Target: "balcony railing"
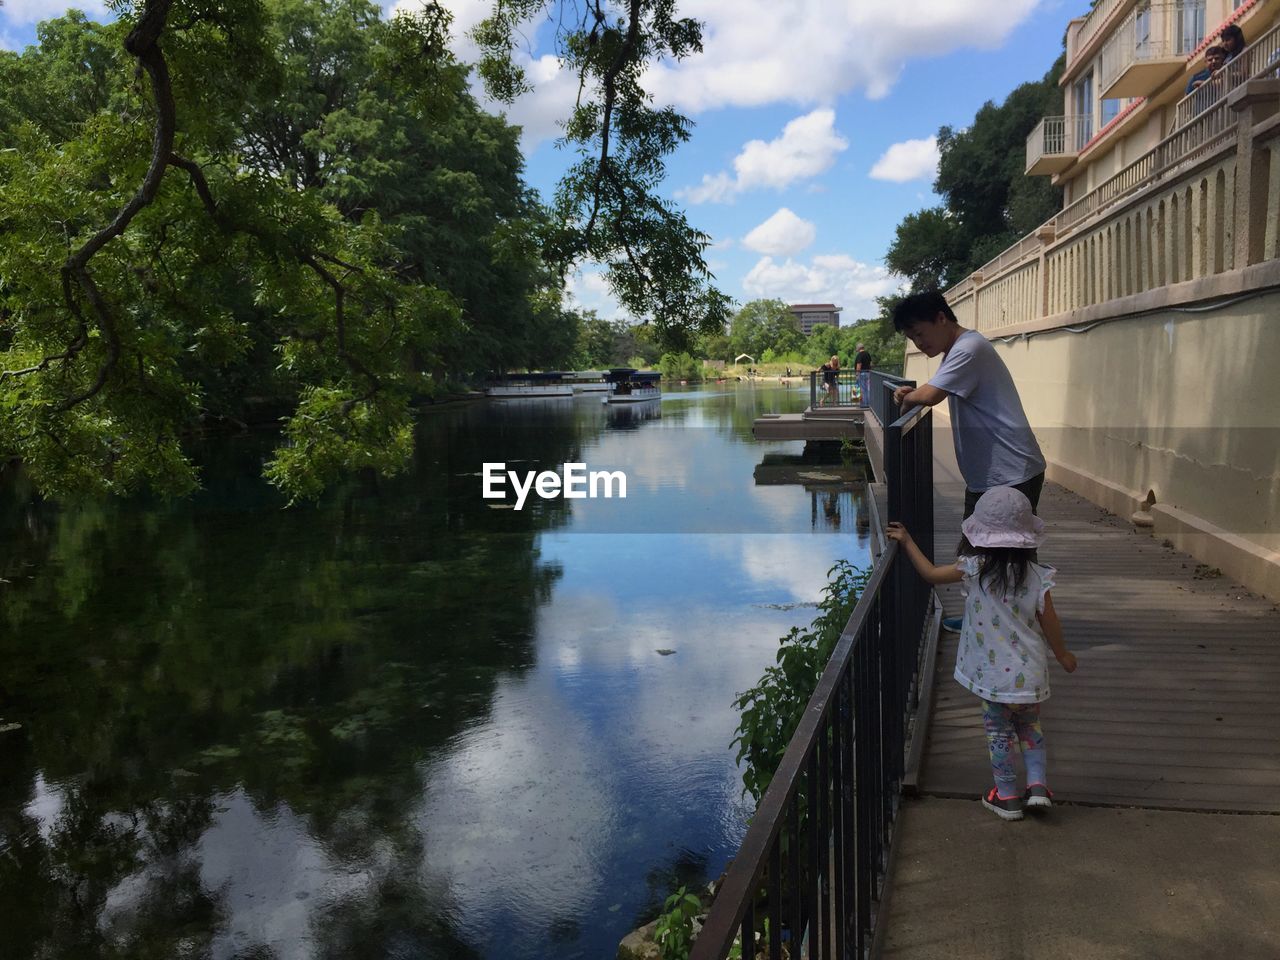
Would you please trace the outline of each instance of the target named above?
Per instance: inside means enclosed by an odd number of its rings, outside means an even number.
[[[1146,96],[1161,84],[1182,71],[1185,57],[1193,52],[1204,37],[1205,0],[1183,0],[1172,3],[1156,3],[1140,6],[1127,15],[1100,51],[1099,92],[1104,99]]]
[[[1026,140],[1026,174],[1031,175],[1053,174],[1061,172],[1072,162],[1092,135],[1092,118],[1088,116],[1058,116],[1043,118]]]
[[[1280,23],[1265,33],[1190,94],[1185,96],[1176,104],[1174,127],[1180,128],[1225,98],[1230,92],[1249,80],[1267,77],[1280,77]]]
[[[1235,135],[1236,119],[1234,113],[1228,110],[1226,100],[1221,101],[1190,123],[1179,129],[1097,188],[1065,208],[1049,222],[1056,236],[1062,236],[1082,221],[1143,187],[1216,151]]]
[[[1100,0],[1088,14],[1076,35],[1070,53],[1068,68],[1075,61],[1112,14],[1123,4],[1126,0]]]

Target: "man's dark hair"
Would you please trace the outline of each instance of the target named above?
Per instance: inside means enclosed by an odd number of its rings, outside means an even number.
[[[1210,54],[1216,54],[1224,58],[1227,56],[1227,50],[1223,47],[1219,45],[1212,45],[1205,52],[1206,60]]]
[[[908,325],[918,322],[934,322],[940,311],[951,323],[958,323],[956,316],[940,291],[932,290],[907,296],[894,307],[892,319],[896,331],[904,331]]]

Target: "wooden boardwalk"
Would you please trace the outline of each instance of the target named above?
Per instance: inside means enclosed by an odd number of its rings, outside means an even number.
[[[1042,707],[1050,783],[1063,802],[1206,811],[1280,813],[1280,604],[1255,596],[1111,514],[1057,485],[1047,484],[1038,510],[1049,528],[1041,560],[1059,569],[1054,598],[1070,648],[1079,656],[1077,673],[1069,675],[1051,664],[1052,697]],[[938,648],[929,736],[919,782],[923,795],[974,798],[991,785],[978,699],[952,680],[958,635],[944,633]],[[935,434],[935,520],[938,563],[954,556],[964,498],[946,423]],[[964,609],[958,586],[940,590],[948,617]]]

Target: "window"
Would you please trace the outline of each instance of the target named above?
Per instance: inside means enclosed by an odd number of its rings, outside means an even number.
[[[1100,127],[1104,127],[1120,113],[1122,100],[1118,99],[1103,99],[1100,104]]]
[[[1138,58],[1149,58],[1151,54],[1151,8],[1149,3],[1136,10],[1134,23],[1135,39],[1135,51]]]
[[[1189,2],[1184,0],[1179,9],[1178,21],[1177,54],[1186,55],[1194,51],[1204,39],[1205,31],[1205,8],[1203,0],[1196,2]]]
[[[1073,105],[1078,127],[1081,142],[1078,146],[1083,146],[1092,136],[1092,124],[1094,111],[1093,90],[1093,76],[1092,71],[1083,76],[1073,87]]]

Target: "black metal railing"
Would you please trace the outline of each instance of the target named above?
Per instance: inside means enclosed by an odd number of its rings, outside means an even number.
[[[860,403],[855,390],[857,383],[856,374],[850,367],[831,372],[819,370],[810,372],[810,407],[815,408],[829,406],[858,407]]]
[[[878,383],[886,378],[899,382],[904,382],[901,376],[902,364],[896,364],[867,372],[867,396],[863,395],[862,384],[859,380],[857,372],[848,367],[834,372],[834,377],[828,377],[826,371],[819,370],[810,372],[810,408],[824,406],[874,406],[874,399],[879,393]]]
[[[869,406],[881,425],[890,424],[901,415],[900,407],[892,401],[893,392],[898,386],[905,385],[916,386],[915,381],[903,378],[902,376],[881,370],[871,370],[869,374]]]
[[[763,951],[770,960],[781,959],[785,941],[790,958],[865,958],[874,933],[904,772],[909,718],[916,700],[922,643],[931,590],[892,541],[880,557],[755,814],[691,952],[691,960],[724,960],[738,941],[744,960]],[[926,550],[932,544],[932,408],[909,410],[885,428],[890,518],[903,521]]]

